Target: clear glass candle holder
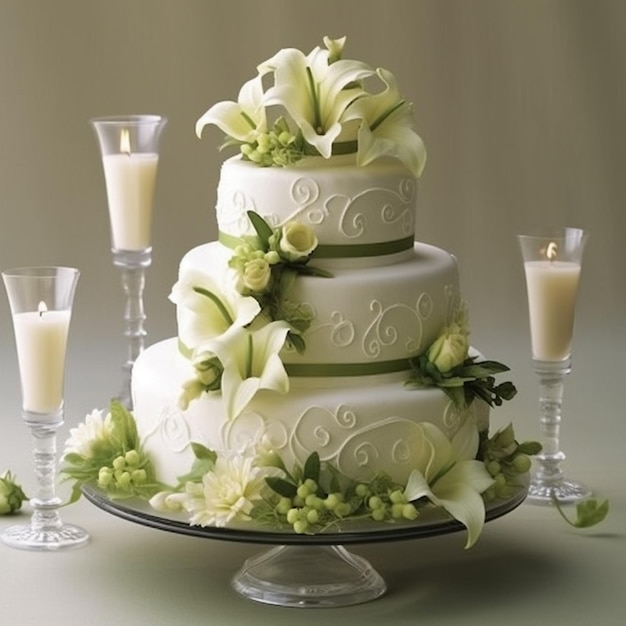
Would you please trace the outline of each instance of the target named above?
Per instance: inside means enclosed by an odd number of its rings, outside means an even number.
[[[566,478],[561,466],[566,457],[559,444],[565,376],[571,372],[571,357],[576,303],[584,249],[588,236],[581,228],[566,228],[537,235],[518,235],[524,266],[527,290],[531,336],[533,368],[539,378],[540,428],[542,451],[535,458],[537,466],[529,486],[528,501],[540,504],[549,504],[555,499],[564,503],[577,502],[589,496],[591,491],[585,485]]]
[[[11,309],[20,375],[22,402],[22,416],[32,435],[34,464],[38,487],[37,495],[29,501],[34,510],[30,524],[9,526],[0,537],[3,542],[12,547],[34,550],[56,550],[81,546],[89,540],[88,532],[79,527],[63,523],[58,512],[61,502],[55,491],[56,471],[56,434],[64,419],[63,389],[67,341],[74,295],[79,275],[78,269],[63,267],[26,267],[4,271],[2,274]]]
[[[143,299],[145,283],[145,271],[152,263],[151,229],[160,140],[168,119],[157,115],[130,115],[95,118],[89,121],[96,133],[101,153],[106,186],[111,232],[111,246],[114,264],[122,272],[122,284],[126,300],[124,315],[126,326],[124,333],[127,339],[128,351],[127,359],[123,367],[124,377],[119,399],[127,408],[132,409],[132,403],[130,386],[132,369],[136,359],[144,348],[147,334],[144,324],[146,318]]]

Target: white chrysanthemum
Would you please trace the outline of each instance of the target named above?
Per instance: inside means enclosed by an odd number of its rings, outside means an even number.
[[[89,458],[93,456],[94,450],[100,442],[107,442],[113,431],[113,424],[110,413],[105,414],[103,410],[95,409],[85,417],[85,421],[74,428],[70,429],[70,435],[65,444],[64,456],[71,453],[79,454],[85,458]]]
[[[266,474],[261,468],[255,467],[253,457],[234,456],[231,458],[219,457],[213,469],[204,475],[202,483],[188,483],[186,487],[186,497],[184,507],[190,514],[190,521],[192,525],[224,527],[231,521],[248,521],[255,504],[263,498],[263,493],[266,488],[265,478]]]

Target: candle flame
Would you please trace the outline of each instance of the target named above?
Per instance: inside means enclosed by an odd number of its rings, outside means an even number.
[[[553,241],[548,244],[546,252],[546,257],[547,255],[548,260],[553,261],[555,260],[557,256],[558,248],[557,243]]]
[[[130,155],[131,150],[130,147],[130,134],[128,129],[122,129],[120,136],[120,152],[124,154]]]
[[[48,312],[46,311],[48,310],[45,302],[44,301],[40,301],[38,305],[38,312],[40,317],[42,317],[44,312]]]

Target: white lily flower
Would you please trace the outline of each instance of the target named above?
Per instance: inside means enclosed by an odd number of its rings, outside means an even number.
[[[449,514],[464,525],[468,532],[465,548],[470,548],[478,538],[483,528],[485,517],[484,503],[481,494],[493,484],[493,480],[485,468],[483,463],[475,458],[479,443],[478,431],[469,419],[450,441],[438,427],[429,423],[420,424],[423,439],[416,444],[422,447],[421,462],[410,474],[404,493],[408,501],[414,501],[426,496],[433,504],[444,507]]]
[[[197,136],[201,137],[203,129],[207,124],[215,124],[228,136],[242,142],[254,142],[259,134],[267,131],[267,126],[265,109],[263,105],[263,92],[262,77],[259,75],[243,84],[239,92],[237,102],[229,101],[220,102],[214,105],[199,118],[195,128]]]
[[[273,57],[258,67],[260,75],[274,73],[274,85],[267,90],[264,100],[265,106],[278,105],[283,106],[300,129],[306,142],[313,146],[325,158],[330,158],[332,151],[332,144],[342,130],[341,117],[348,106],[358,97],[366,93],[360,86],[349,86],[370,76],[375,72],[365,63],[352,60],[339,60],[329,64],[329,51],[316,47],[307,57],[299,50],[291,48],[281,50]]]
[[[426,150],[422,140],[415,131],[411,105],[404,100],[398,90],[394,75],[387,70],[380,68],[376,72],[385,85],[384,91],[373,95],[366,95],[353,102],[347,110],[341,121],[345,123],[355,120],[362,120],[358,134],[357,164],[365,165],[382,156],[389,156],[397,158],[404,163],[414,176],[419,177],[424,169],[426,158]]]
[[[173,287],[169,299],[177,305],[177,317],[180,341],[190,350],[199,349],[207,342],[226,333],[232,328],[242,327],[250,323],[261,310],[259,303],[252,296],[242,296],[227,281],[223,284],[213,275],[196,270],[182,270],[178,281]]]
[[[224,368],[222,376],[221,387],[228,418],[233,419],[242,412],[259,390],[264,389],[286,394],[289,388],[289,379],[279,355],[290,327],[285,321],[274,321],[255,331],[243,328],[237,328],[232,332],[206,344],[220,360]]]

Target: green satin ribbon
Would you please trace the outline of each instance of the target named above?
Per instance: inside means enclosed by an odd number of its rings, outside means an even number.
[[[414,241],[413,235],[402,239],[387,242],[347,245],[319,245],[315,250],[313,257],[319,259],[350,258],[372,257],[383,256],[400,252],[407,250],[412,249]],[[229,234],[219,231],[218,241],[230,249],[234,249],[241,244],[241,239]]]
[[[343,377],[364,376],[400,372],[409,370],[408,359],[400,359],[398,360],[370,363],[300,364],[284,364],[285,369],[290,377]]]
[[[399,360],[386,361],[371,363],[361,363],[309,364],[305,363],[291,364],[284,364],[285,369],[289,377],[346,377],[376,375],[407,371],[409,367],[407,359],[397,359]],[[191,359],[192,351],[178,338],[178,348],[181,354],[187,359]]]

